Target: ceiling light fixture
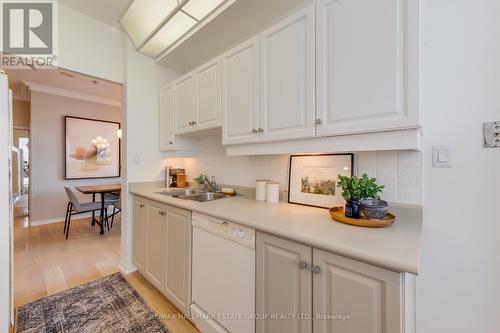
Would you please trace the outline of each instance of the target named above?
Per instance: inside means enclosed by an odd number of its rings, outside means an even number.
[[[232,3],[237,0],[134,0],[119,22],[129,35],[137,50],[142,53],[155,58],[174,44],[181,38],[204,20],[208,16],[225,3]]]

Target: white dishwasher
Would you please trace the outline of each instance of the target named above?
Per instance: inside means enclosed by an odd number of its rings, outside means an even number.
[[[254,318],[255,308],[255,230],[241,225],[193,212],[192,219],[193,233],[192,284],[192,296],[191,313],[196,324],[203,333],[212,332],[255,333],[255,322]]]

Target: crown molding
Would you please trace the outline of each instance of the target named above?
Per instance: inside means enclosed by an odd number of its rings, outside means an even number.
[[[29,87],[30,91],[32,91],[72,98],[96,103],[108,105],[116,107],[121,107],[121,101],[113,99],[85,93],[71,90],[64,89],[32,82],[28,81],[22,81],[22,83]]]

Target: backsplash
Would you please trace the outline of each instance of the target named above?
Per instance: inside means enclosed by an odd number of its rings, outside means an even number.
[[[421,205],[422,201],[422,160],[420,152],[406,151],[381,151],[377,152],[362,152],[356,154],[354,171],[359,175],[366,173],[368,176],[377,178],[379,184],[386,186],[380,198],[389,201],[410,204]]]
[[[216,177],[217,183],[253,187],[256,179],[269,179],[279,182],[282,191],[287,191],[288,183],[289,155],[247,156],[227,157],[219,135],[202,138],[198,146],[198,150],[187,157],[168,158],[164,160],[164,165],[181,166],[185,168],[189,181],[201,172]],[[355,153],[354,166],[354,173],[358,175],[366,173],[371,177],[376,177],[379,183],[386,186],[381,197],[388,201],[409,204],[421,205],[421,153],[404,151],[365,152]]]

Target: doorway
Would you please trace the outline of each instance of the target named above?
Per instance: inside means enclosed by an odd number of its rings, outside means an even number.
[[[15,204],[14,213],[15,218],[25,217],[29,217],[29,204],[30,182],[30,158],[29,160],[30,152],[30,133],[29,129],[21,128],[14,128],[13,133],[13,144],[19,149],[21,165],[21,171],[20,175],[16,174],[13,175],[13,192],[20,194],[20,200]],[[14,170],[17,170],[17,160],[12,162],[16,165],[14,165]],[[28,221],[28,219],[23,219],[23,221]]]

